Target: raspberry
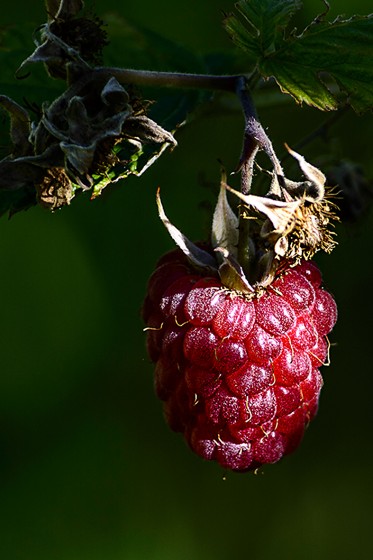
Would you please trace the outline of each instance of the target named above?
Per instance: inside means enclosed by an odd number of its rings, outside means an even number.
[[[295,267],[283,266],[267,288],[248,295],[225,286],[218,277],[193,267],[180,249],[176,249],[163,257],[150,279],[142,316],[148,328],[147,346],[149,355],[155,363],[155,387],[158,397],[163,400],[166,420],[173,430],[182,432],[191,449],[204,459],[217,461],[223,467],[238,471],[253,470],[267,463],[273,463],[299,446],[306,427],[316,414],[322,381],[319,368],[327,360],[328,346],[326,337],[337,320],[337,309],[333,297],[321,287],[321,274],[313,262],[301,260]]]
[[[255,144],[250,146],[252,159],[242,170],[241,192],[233,191],[223,178],[213,217],[210,243],[195,245],[170,222],[164,211],[158,191],[157,200],[159,216],[178,248],[161,257],[150,279],[142,315],[147,326],[147,348],[150,359],[155,363],[155,391],[164,404],[165,417],[171,429],[182,433],[192,450],[206,460],[215,460],[223,467],[238,471],[254,470],[266,463],[274,463],[297,448],[309,423],[316,415],[322,379],[319,369],[328,358],[328,335],[338,318],[335,300],[322,286],[321,273],[311,259],[318,250],[331,251],[336,243],[330,225],[335,216],[335,206],[329,199],[323,173],[306,162],[303,157],[288,148],[290,154],[298,160],[306,181],[294,182],[284,176],[272,149],[267,152],[273,164],[272,183],[266,196],[251,195],[252,169],[256,153]],[[236,216],[228,201],[227,190],[231,191],[244,202]]]

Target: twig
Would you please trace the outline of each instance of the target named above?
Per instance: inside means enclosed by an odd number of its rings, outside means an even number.
[[[241,75],[220,75],[198,74],[163,72],[140,70],[116,68],[104,67],[98,67],[93,71],[98,74],[110,75],[116,78],[122,84],[132,84],[146,86],[156,86],[178,88],[184,88],[207,89],[219,91],[235,92],[237,89],[237,83],[244,77]]]

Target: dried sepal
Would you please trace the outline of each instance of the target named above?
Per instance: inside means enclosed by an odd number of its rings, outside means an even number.
[[[173,147],[177,146],[177,143],[172,133],[166,130],[145,115],[139,115],[137,116],[129,117],[126,122],[124,134],[130,138],[137,139],[142,142],[147,143],[155,143],[160,144],[167,143]]]
[[[224,286],[230,289],[243,294],[250,295],[255,294],[255,288],[249,283],[241,266],[234,255],[233,255],[225,248],[216,246],[215,251],[222,256],[222,263],[219,267],[219,276]]]
[[[214,249],[218,247],[222,249],[226,249],[230,255],[237,257],[238,233],[238,228],[239,222],[238,218],[232,209],[227,198],[225,176],[221,181],[218,199],[214,212],[212,226],[211,239],[212,245]],[[221,251],[218,256],[222,254]]]
[[[274,197],[274,199],[278,199],[279,200],[283,197],[283,193],[281,185],[282,185],[284,184],[284,179],[283,175],[279,176],[274,170],[270,175],[271,175],[271,181],[270,188],[267,194],[268,198]],[[281,180],[281,184],[280,183],[280,178]]]
[[[297,196],[302,196],[307,200],[313,202],[319,201],[324,198],[325,192],[326,177],[321,170],[307,162],[303,156],[293,150],[285,143],[285,146],[289,154],[297,160],[304,175],[308,181],[297,183],[285,179],[285,186],[287,191]]]
[[[61,0],[45,0],[45,6],[48,18],[48,22],[54,19],[59,11],[62,4],[66,3],[65,2],[61,2]],[[81,4],[81,0],[77,0],[80,2]]]
[[[265,198],[253,195],[245,195],[227,186],[227,188],[243,201],[250,209],[254,209],[263,218],[257,217],[258,223],[260,223],[260,236],[262,240],[262,251],[272,251],[277,259],[285,259],[296,264],[302,259],[310,259],[320,249],[330,253],[336,244],[334,232],[331,228],[332,222],[337,219],[336,206],[331,200],[324,186],[325,176],[314,167],[307,163],[302,156],[293,152],[300,163],[302,169],[308,181],[296,183],[274,174],[269,193]],[[280,192],[282,200],[279,200]]]
[[[326,177],[320,170],[306,161],[304,157],[291,149],[286,143],[285,146],[289,153],[293,157],[297,160],[302,171],[307,180],[303,181],[294,181],[287,178],[282,172],[278,173],[274,168],[272,175],[271,185],[267,196],[274,197],[279,200],[289,201],[293,198],[303,198],[308,201],[313,202],[322,200],[325,194],[325,189]]]
[[[48,22],[39,27],[34,39],[36,47],[34,51],[19,67],[16,74],[20,76],[22,71],[27,65],[40,62],[44,63],[48,73],[52,77],[66,79],[68,63],[75,62],[83,69],[89,69],[91,65],[96,65],[101,62],[102,48],[108,44],[106,32],[103,28],[103,21],[96,16],[85,16],[82,12],[85,3],[80,0],[62,0],[58,2],[54,0],[47,0],[46,5],[48,17]]]
[[[24,60],[18,68],[16,72],[16,77],[22,77],[22,72],[29,64],[44,63],[49,75],[54,78],[66,79],[66,66],[67,62],[75,62],[82,68],[89,69],[89,65],[84,61],[77,50],[70,46],[50,31],[50,26],[48,24],[42,26],[41,37],[41,44],[36,40],[36,48],[32,54]]]
[[[55,180],[64,175],[54,172],[55,168],[63,168],[70,181],[83,190],[93,189],[93,197],[98,196],[107,185],[131,174],[140,175],[169,147],[177,144],[172,134],[144,114],[145,108],[136,97],[133,108],[131,97],[123,86],[109,73],[92,70],[81,74],[61,95],[50,104],[43,104],[38,122],[31,122],[26,110],[6,96],[0,96],[0,104],[10,115],[13,153],[0,161],[0,188],[11,190],[27,187],[37,191],[37,200],[41,203],[40,186],[44,184],[44,174],[51,168]],[[59,200],[68,204],[71,198],[69,193],[67,197],[58,196]],[[139,158],[144,158],[144,165],[138,162]],[[56,207],[48,202],[45,206]],[[70,74],[77,76],[75,70]],[[47,185],[50,179],[46,176]],[[61,186],[63,192],[65,182]],[[76,192],[73,188],[71,196]]]
[[[102,89],[101,93],[101,97],[102,101],[106,106],[111,107],[111,111],[120,112],[127,108],[130,101],[130,97],[125,88],[113,77],[109,78]],[[68,67],[72,67],[75,65],[71,65]]]
[[[35,51],[22,63],[17,72],[18,77],[29,63],[43,63],[50,76],[66,80],[66,90],[50,103],[45,103],[34,111],[36,118],[33,122],[25,109],[6,96],[0,96],[0,106],[9,112],[11,127],[12,152],[0,162],[0,188],[11,190],[23,189],[27,195],[27,200],[54,209],[69,203],[77,189],[91,190],[93,198],[97,197],[106,186],[132,174],[140,175],[146,171],[166,149],[177,145],[174,135],[146,115],[150,102],[141,100],[128,83],[119,83],[115,76],[116,69],[101,66],[101,50],[108,43],[102,20],[96,16],[82,12],[84,5],[83,0],[45,0],[48,20],[34,32]]]
[[[113,87],[113,78],[101,89],[101,101],[96,92],[88,92],[84,95],[74,95],[76,88],[70,88],[49,107],[45,109],[38,128],[45,128],[50,135],[50,142],[57,142],[65,157],[70,170],[81,175],[88,174],[93,164],[95,156],[99,147],[107,138],[120,137],[126,120],[132,113],[131,107],[126,104],[128,97],[127,92],[119,84],[115,94],[117,99],[120,97],[118,90],[122,89],[122,111],[114,113],[112,107],[108,105],[107,100],[109,94],[108,83]],[[96,96],[96,114],[88,114],[88,109]],[[35,134],[37,138],[43,130],[37,130]],[[64,115],[60,113],[63,106],[65,108]]]
[[[240,192],[233,189],[227,185],[226,188],[233,193],[244,202],[248,206],[254,209],[258,212],[265,215],[270,222],[272,231],[281,232],[286,231],[293,220],[296,211],[302,202],[298,200],[286,202],[264,197],[253,195],[245,195]]]
[[[84,6],[84,2],[81,0],[46,0],[45,3],[48,16],[51,19],[66,19],[75,16],[82,10]]]
[[[160,196],[160,190],[158,188],[156,198],[159,216],[162,222],[166,228],[169,234],[176,244],[183,252],[193,266],[204,271],[209,274],[217,275],[217,263],[211,254],[205,251],[193,243],[170,222],[164,211]]]
[[[166,130],[144,114],[142,108],[133,109],[130,96],[126,90],[110,73],[104,75],[100,72],[92,71],[82,76],[80,81],[74,83],[45,110],[36,135],[36,142],[45,127],[53,139],[59,142],[60,148],[65,155],[70,173],[79,175],[73,178],[76,183],[81,182],[87,188],[91,188],[92,184],[100,184],[99,193],[96,188],[95,196],[101,192],[104,184],[108,184],[112,181],[100,181],[110,176],[110,170],[117,164],[122,164],[118,154],[125,145],[133,147],[134,152],[141,155],[145,144],[164,144],[173,146],[177,144],[171,132]],[[128,165],[124,165],[124,173],[119,170],[110,178],[114,181],[133,173],[137,174],[140,170],[135,166],[131,169],[131,155],[125,155]],[[155,161],[162,151],[158,150],[156,156],[148,161],[148,167]],[[103,176],[97,182],[92,178],[92,174]]]
[[[95,151],[96,147],[96,143],[92,143],[87,146],[81,146],[77,144],[73,143],[65,142],[61,142],[60,147],[66,158],[67,165],[71,168],[75,170],[75,172],[81,175],[87,174],[88,170],[92,165]],[[87,186],[89,189],[89,183]]]

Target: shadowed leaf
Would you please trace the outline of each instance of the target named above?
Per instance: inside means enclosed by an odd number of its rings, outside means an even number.
[[[357,16],[347,19],[340,17],[331,22],[325,21],[325,14],[318,17],[301,34],[287,33],[285,29],[294,13],[300,6],[299,1],[283,0],[276,2],[269,0],[244,0],[235,5],[241,17],[233,15],[226,18],[225,25],[234,42],[247,53],[249,65],[255,64],[257,69],[264,78],[274,77],[283,92],[290,94],[298,102],[310,105],[324,111],[337,109],[348,103],[358,114],[373,108],[373,67],[371,62],[373,55],[373,15]]]

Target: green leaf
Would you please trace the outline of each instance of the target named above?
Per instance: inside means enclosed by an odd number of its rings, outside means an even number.
[[[283,92],[290,94],[298,103],[305,103],[324,111],[337,109],[348,103],[357,113],[372,109],[373,103],[373,14],[366,16],[355,16],[349,19],[338,17],[333,22],[324,21],[325,14],[319,16],[298,36],[294,32],[285,34],[293,13],[301,6],[299,0],[242,0],[235,5],[241,18],[235,15],[228,16],[225,21],[225,27],[235,43],[246,52],[248,64],[255,65],[258,72],[265,78],[273,77]]]
[[[339,18],[331,23],[327,22],[316,23],[307,28],[303,34],[286,42],[282,48],[272,55],[261,60],[260,69],[263,76],[274,76],[281,89],[294,97],[297,102],[303,102],[322,110],[335,110],[347,102],[358,114],[373,108],[373,15],[364,17],[359,16],[346,20]],[[330,76],[339,87],[333,89],[333,82],[330,87]]]
[[[284,33],[293,15],[301,6],[300,0],[240,0],[235,6],[243,20],[242,22],[234,15],[230,15],[225,19],[224,24],[235,43],[246,51],[251,62],[255,63],[258,58],[265,56],[275,50],[277,45],[282,42]]]

